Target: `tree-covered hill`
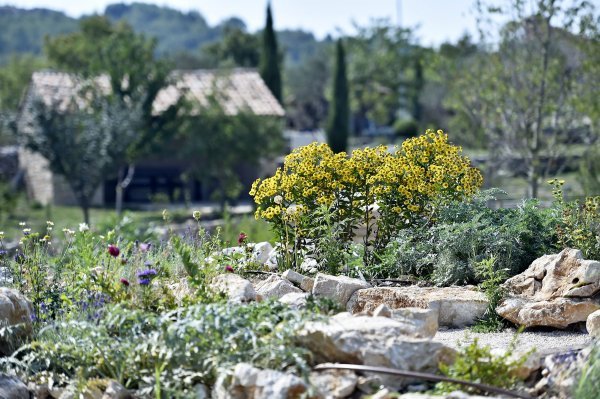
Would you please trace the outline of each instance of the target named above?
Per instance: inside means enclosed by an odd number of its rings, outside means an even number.
[[[66,16],[64,13],[46,9],[32,9],[26,10],[8,6],[0,6],[0,63],[5,63],[11,54],[20,54],[27,53],[38,54],[42,51],[43,40],[44,36],[48,35],[53,36],[74,31],[78,28],[77,20]]]
[[[157,39],[157,53],[162,56],[176,56],[186,53],[190,55],[199,55],[200,49],[206,44],[219,40],[226,28],[236,28],[246,31],[246,24],[239,18],[233,16],[211,27],[203,16],[197,11],[184,12],[171,8],[142,3],[123,4],[117,3],[106,7],[104,15],[113,21],[123,21],[132,26],[135,31]],[[5,64],[11,55],[28,53],[37,55],[41,53],[45,35],[54,36],[74,31],[78,29],[78,19],[72,18],[61,12],[45,9],[21,9],[13,7],[0,7],[0,64]],[[294,30],[277,32],[281,37],[282,45],[286,58],[286,64],[294,65],[315,54],[318,50],[320,44],[311,33]]]

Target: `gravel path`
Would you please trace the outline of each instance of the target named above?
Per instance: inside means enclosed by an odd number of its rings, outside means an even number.
[[[519,336],[517,347],[518,352],[527,351],[532,348],[536,348],[536,352],[545,353],[559,352],[571,349],[579,349],[590,343],[592,339],[587,333],[572,331],[565,331],[557,330],[555,331],[530,331],[522,332]],[[433,339],[454,348],[459,348],[461,344],[470,343],[474,338],[478,338],[479,345],[488,345],[493,349],[499,348],[504,349],[508,347],[512,340],[516,331],[513,329],[509,329],[496,333],[475,333],[465,329],[450,329],[439,331]]]

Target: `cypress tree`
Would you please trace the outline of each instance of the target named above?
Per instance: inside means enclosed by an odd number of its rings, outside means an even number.
[[[333,96],[329,114],[329,119],[327,127],[327,140],[329,145],[334,152],[339,152],[346,151],[349,131],[349,105],[348,84],[346,72],[345,54],[343,44],[341,39],[339,39],[336,48],[336,55],[333,86]]]
[[[279,58],[277,40],[275,32],[273,28],[273,23],[270,2],[267,7],[267,12],[266,25],[263,34],[263,45],[260,63],[260,74],[268,87],[277,100],[282,104],[282,88],[281,75],[279,65]]]

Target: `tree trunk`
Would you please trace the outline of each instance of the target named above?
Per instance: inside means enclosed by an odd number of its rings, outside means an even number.
[[[82,210],[84,219],[84,224],[85,222],[88,226],[90,225],[89,210],[90,210],[89,201],[87,198],[82,198],[80,201],[80,206]]]
[[[135,165],[133,164],[128,165],[127,174],[124,173],[124,168],[120,168],[116,188],[115,208],[117,217],[121,218],[120,217],[122,213],[123,203],[123,197],[124,191],[130,184],[133,178],[135,171]]]

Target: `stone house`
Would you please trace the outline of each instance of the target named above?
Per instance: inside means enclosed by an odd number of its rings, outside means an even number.
[[[283,117],[285,113],[282,107],[269,90],[256,70],[242,68],[226,70],[207,70],[173,71],[171,77],[172,83],[159,92],[153,105],[154,112],[159,113],[165,110],[183,95],[205,106],[213,95],[224,110],[226,114],[233,115],[243,110],[248,110],[258,115]],[[181,175],[186,165],[175,159],[156,158],[145,160],[136,164],[134,178],[124,194],[124,202],[129,203],[143,203],[158,199],[167,199],[172,202],[183,201],[184,191],[190,194],[190,201],[204,201],[209,198],[210,188],[197,181],[182,182]],[[19,150],[19,164],[28,196],[33,200],[43,205],[52,204],[69,205],[77,203],[65,179],[50,172],[47,159],[22,147]],[[18,121],[20,129],[27,129],[27,122],[31,117],[35,99],[40,99],[48,106],[63,108],[80,92],[82,82],[66,72],[42,71],[33,74],[30,84],[22,102]],[[114,202],[116,180],[108,181],[98,189],[93,202],[94,205],[107,205]],[[108,76],[99,76],[94,82],[101,90],[110,91],[110,84]],[[247,176],[241,176],[244,183],[249,185],[254,178],[255,171]]]

